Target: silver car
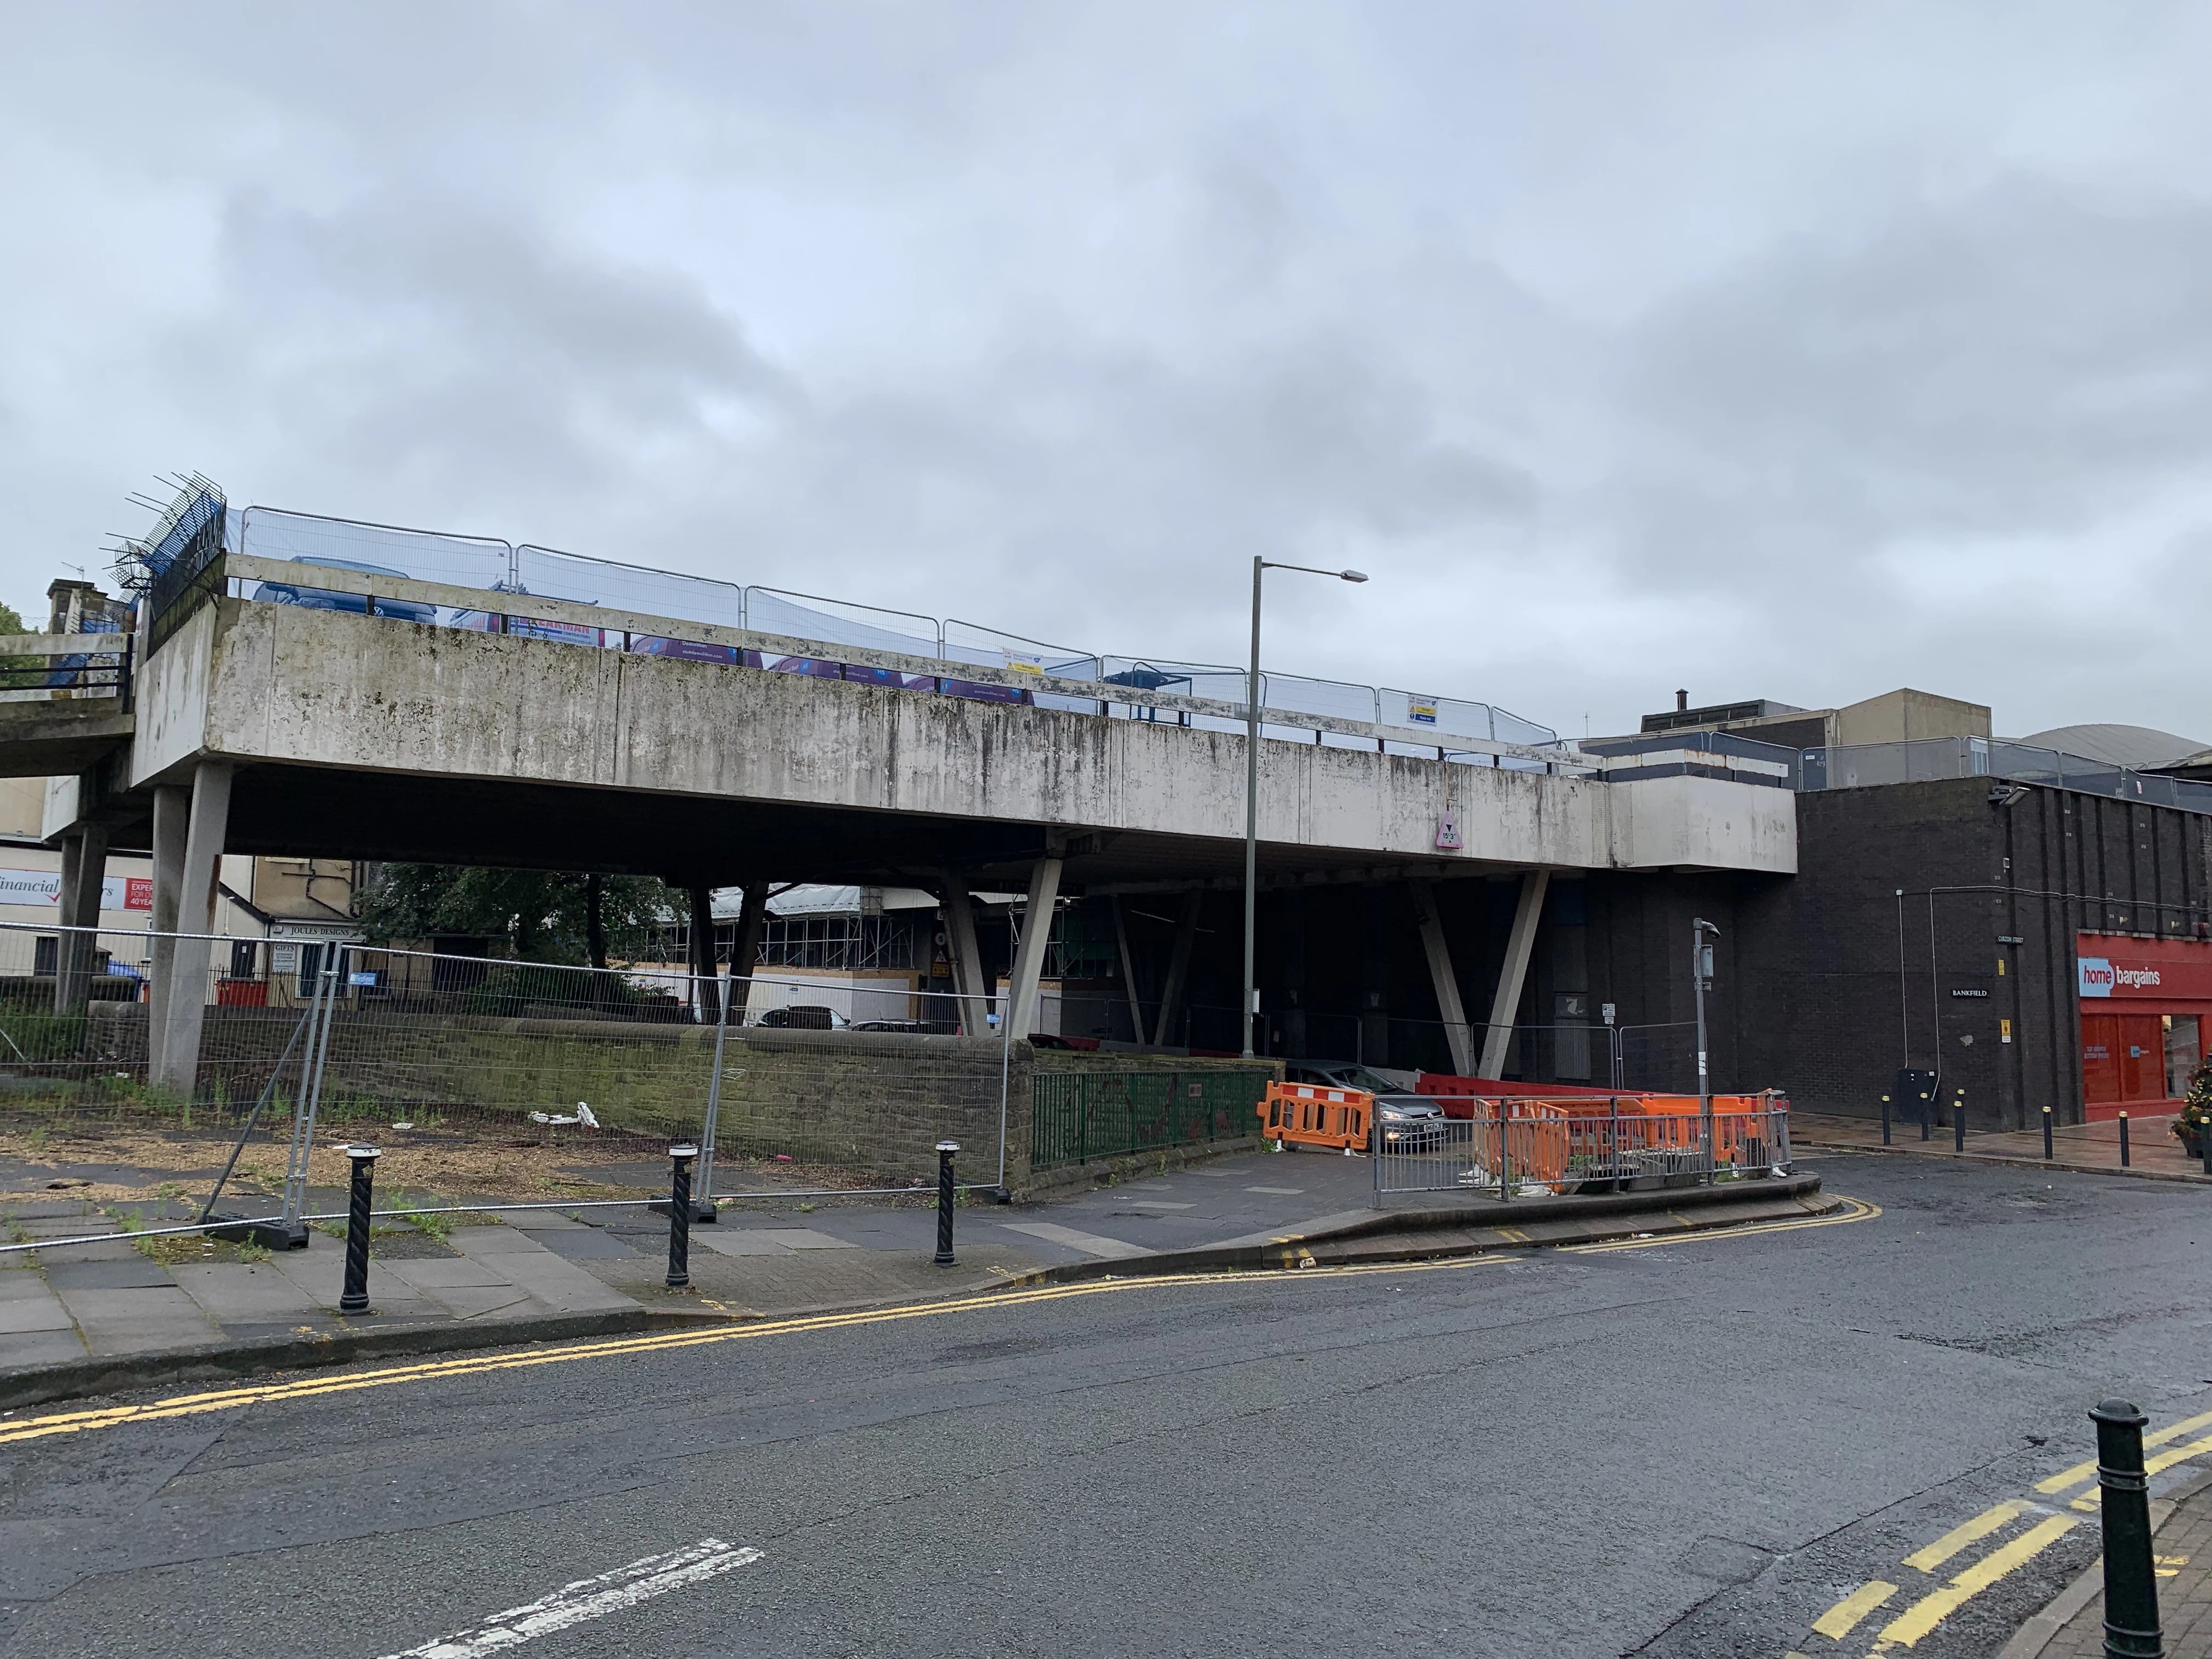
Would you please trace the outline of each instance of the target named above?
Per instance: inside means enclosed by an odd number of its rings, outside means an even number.
[[[1356,1062],[1292,1067],[1295,1080],[1362,1091],[1373,1096],[1376,1147],[1383,1152],[1429,1151],[1443,1145],[1450,1137],[1449,1120],[1435,1099],[1407,1090],[1401,1083]]]

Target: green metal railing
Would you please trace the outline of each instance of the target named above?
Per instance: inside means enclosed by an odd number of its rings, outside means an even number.
[[[1260,1127],[1256,1109],[1272,1073],[1255,1071],[1041,1073],[1033,1076],[1032,1167],[1038,1168],[1194,1143],[1255,1135]]]

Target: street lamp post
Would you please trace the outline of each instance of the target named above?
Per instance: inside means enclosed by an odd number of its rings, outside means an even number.
[[[1707,942],[1707,935],[1717,939],[1720,933],[1717,927],[1701,918],[1693,918],[1692,943],[1693,992],[1696,1016],[1697,1077],[1700,1106],[1700,1126],[1707,1181],[1712,1180],[1716,1152],[1705,1010],[1705,993],[1712,981],[1713,946]]]
[[[1242,1057],[1254,1057],[1253,1028],[1258,1012],[1255,953],[1256,883],[1256,799],[1261,698],[1260,659],[1263,571],[1274,568],[1332,576],[1348,582],[1364,583],[1369,577],[1357,570],[1334,571],[1267,561],[1256,556],[1254,559],[1249,670],[1247,690],[1247,754],[1243,997],[1241,1020],[1243,1030]]]

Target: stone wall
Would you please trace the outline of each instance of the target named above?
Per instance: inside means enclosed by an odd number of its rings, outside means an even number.
[[[1251,1073],[1279,1079],[1282,1062],[1044,1050],[982,1038],[749,1027],[726,1034],[716,1146],[724,1158],[787,1158],[896,1185],[933,1180],[938,1141],[950,1138],[963,1148],[963,1180],[996,1180],[1003,1115],[1007,1185],[1018,1193],[1027,1188],[1036,1073],[1204,1075]],[[532,1111],[571,1115],[582,1102],[606,1129],[669,1140],[701,1133],[713,1069],[714,1028],[618,1020],[504,1018],[382,1013],[373,1006],[335,1016],[321,1110],[326,1125],[409,1121],[432,1132],[498,1133],[528,1127]],[[300,1019],[294,1011],[209,1009],[198,1099],[242,1110],[264,1085]],[[88,1025],[88,1082],[96,1085],[119,1071],[143,1077],[148,1014],[143,1005],[94,1005]],[[297,1089],[297,1051],[278,1080],[287,1107]]]

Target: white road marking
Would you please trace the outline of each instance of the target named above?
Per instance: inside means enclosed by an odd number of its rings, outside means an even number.
[[[1129,1200],[1130,1207],[1178,1211],[1188,1209],[1194,1206],[1190,1203],[1165,1200],[1137,1199]]]
[[[711,1536],[684,1548],[643,1559],[590,1578],[575,1581],[539,1600],[493,1614],[483,1624],[390,1656],[386,1659],[476,1659],[622,1610],[667,1592],[702,1582],[761,1558],[758,1548],[734,1547]]]
[[[1306,1189],[1270,1186],[1246,1186],[1244,1191],[1278,1195],[1302,1195]]]
[[[1054,1224],[1042,1223],[1001,1223],[1002,1227],[1103,1258],[1116,1258],[1148,1254],[1141,1246]]]

